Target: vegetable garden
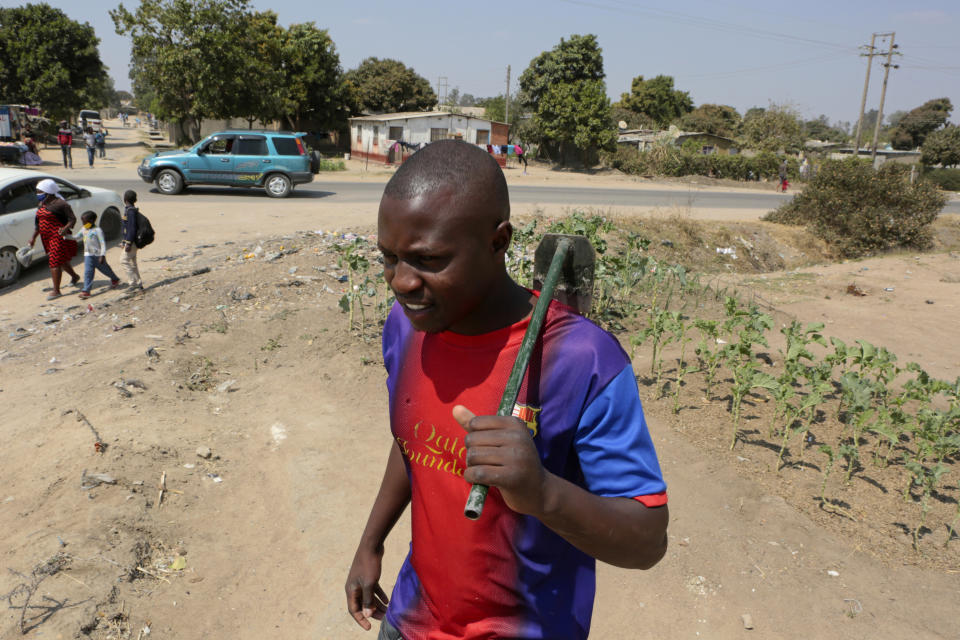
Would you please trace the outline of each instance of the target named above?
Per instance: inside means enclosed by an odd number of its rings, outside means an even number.
[[[650,423],[671,422],[695,443],[728,457],[734,465],[750,460],[752,470],[797,507],[832,528],[869,542],[879,555],[899,555],[905,561],[958,568],[960,502],[960,380],[940,380],[928,374],[918,362],[901,362],[893,352],[863,340],[846,341],[825,335],[823,323],[804,323],[752,302],[750,295],[708,284],[681,265],[662,263],[648,253],[649,238],[599,216],[576,213],[556,221],[537,218],[516,226],[507,266],[518,282],[530,283],[534,250],[542,232],[578,233],[589,237],[598,254],[592,319],[617,335],[633,358]],[[375,247],[361,237],[340,247],[341,264],[349,273],[349,289],[340,302],[353,328],[367,340],[379,333],[361,309],[368,305],[380,326],[392,302],[380,276]]]

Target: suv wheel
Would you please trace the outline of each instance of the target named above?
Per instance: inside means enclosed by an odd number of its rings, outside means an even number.
[[[165,169],[158,174],[155,181],[157,187],[160,192],[166,195],[174,195],[179,193],[183,188],[183,182],[182,178],[178,172],[170,169]]]
[[[21,266],[16,256],[16,249],[12,247],[0,248],[0,287],[12,284],[18,279],[21,270]]]
[[[264,184],[267,195],[276,198],[282,198],[286,197],[291,193],[292,185],[290,180],[286,175],[275,173],[268,176]]]

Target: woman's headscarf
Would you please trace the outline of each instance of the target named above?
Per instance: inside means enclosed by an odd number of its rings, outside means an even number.
[[[37,183],[36,189],[37,191],[52,195],[62,199],[62,195],[60,194],[58,185],[53,179],[44,179]]]

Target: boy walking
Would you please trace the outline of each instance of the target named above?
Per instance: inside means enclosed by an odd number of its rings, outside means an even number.
[[[122,227],[123,239],[122,243],[123,253],[121,264],[125,270],[130,288],[134,290],[143,290],[142,282],[137,263],[137,250],[136,241],[138,229],[137,224],[137,218],[138,210],[136,206],[137,196],[135,190],[126,190],[123,197],[125,209],[122,219]]]
[[[91,211],[85,213],[81,216],[82,230],[70,238],[76,241],[83,240],[84,250],[84,276],[83,285],[79,298],[89,298],[95,270],[98,270],[110,279],[110,290],[119,287],[120,281],[118,277],[106,261],[106,242],[101,228],[95,226],[97,214]]]
[[[632,364],[614,337],[563,305],[551,303],[511,418],[495,415],[537,295],[511,280],[505,268],[505,255],[512,237],[506,180],[495,160],[478,146],[446,139],[429,145],[402,164],[385,188],[378,214],[378,245],[383,257],[385,280],[397,298],[383,331],[392,440],[386,469],[346,581],[347,610],[362,628],[371,629],[370,618],[381,619],[380,640],[419,640],[428,638],[585,640],[589,632],[594,596],[596,559],[621,567],[649,569],[666,553],[668,517],[665,486],[641,406]],[[409,503],[412,525],[410,550],[389,599],[379,583],[384,540]],[[491,487],[480,520],[467,520],[462,513],[472,482]]]
[[[88,126],[85,131],[83,137],[85,144],[89,165],[93,169],[96,149],[96,137],[91,127]]]

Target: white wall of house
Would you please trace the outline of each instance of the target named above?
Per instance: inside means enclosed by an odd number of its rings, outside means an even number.
[[[459,134],[464,141],[476,144],[489,144],[492,126],[489,121],[456,114],[442,114],[378,120],[354,120],[350,123],[351,135],[351,148],[355,153],[384,154],[395,141],[401,140],[414,144],[427,143]]]

